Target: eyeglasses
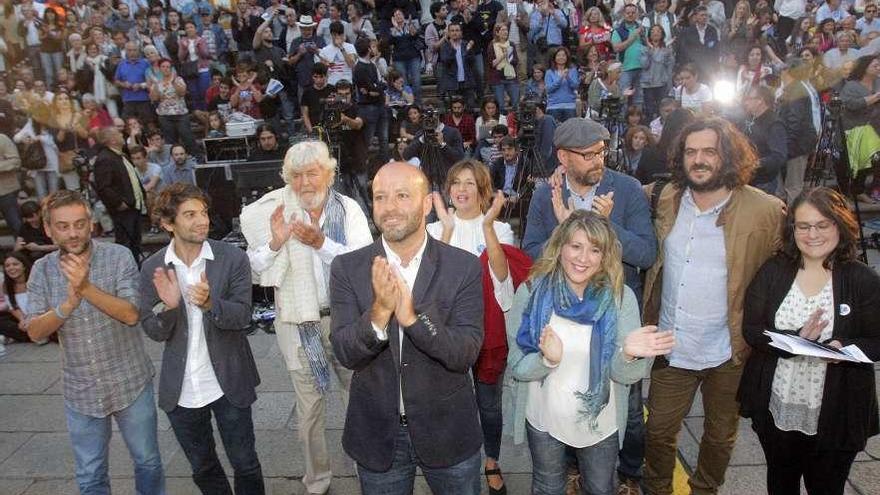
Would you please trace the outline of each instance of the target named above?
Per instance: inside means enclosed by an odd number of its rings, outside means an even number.
[[[606,147],[601,150],[597,152],[590,151],[582,152],[577,151],[569,149],[565,150],[571,153],[581,156],[585,161],[592,161],[598,158],[602,158],[603,159],[608,156],[610,150]]]
[[[795,232],[798,234],[804,235],[808,233],[815,228],[818,233],[823,234],[828,232],[835,224],[831,221],[825,220],[812,224],[805,222],[795,222],[794,225]]]

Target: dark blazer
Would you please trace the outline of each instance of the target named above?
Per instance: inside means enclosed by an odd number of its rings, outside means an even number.
[[[106,207],[109,213],[117,213],[123,203],[127,205],[129,209],[133,209],[135,204],[135,195],[128,172],[121,156],[104,146],[96,156],[93,174],[96,192],[99,197]],[[138,185],[142,190],[144,199],[146,202],[146,195],[139,180]]]
[[[701,77],[708,79],[713,75],[713,71],[718,65],[720,50],[719,33],[713,26],[707,25],[703,43],[700,42],[699,33],[694,25],[684,28],[675,43],[677,48],[676,63],[680,65],[692,62],[701,73]]]
[[[784,126],[787,134],[787,158],[791,159],[809,154],[814,150],[817,140],[817,130],[814,126],[812,116],[812,104],[809,95],[802,82],[798,81],[788,85],[783,89],[783,93],[778,106],[778,115]]]
[[[503,190],[506,172],[506,167],[504,159],[500,158],[491,164],[490,169],[493,187],[494,190]],[[516,174],[514,174],[513,184],[513,188],[518,194],[518,186],[521,184],[523,172],[523,157],[520,155],[517,160]]]
[[[786,359],[792,355],[768,346],[769,338],[762,334],[764,330],[774,330],[776,312],[795,280],[797,267],[779,254],[768,260],[759,270],[746,291],[744,304],[743,337],[753,350],[745,364],[737,398],[740,403],[740,415],[753,419],[758,430],[773,421],[768,411],[772,385],[778,358]],[[817,445],[820,450],[835,450],[858,451],[864,449],[868,438],[880,432],[874,370],[874,365],[842,362],[828,365],[817,432]],[[860,262],[847,262],[835,266],[832,271],[833,298],[834,308],[832,337],[844,345],[855,344],[872,360],[880,360],[880,285],[880,277],[870,268]]]
[[[479,49],[476,43],[470,50],[466,49],[468,41],[462,39],[462,58],[464,69],[465,80],[459,84],[457,77],[457,70],[456,51],[450,42],[445,42],[440,46],[438,58],[438,64],[442,65],[443,69],[440,73],[440,77],[438,81],[437,88],[440,93],[455,91],[464,88],[473,88],[475,84],[475,74],[474,65],[476,55],[480,53]]]
[[[416,312],[427,317],[428,323],[420,319],[405,330],[401,353],[397,322],[393,317],[388,326],[386,342],[379,340],[372,326],[370,312],[374,299],[371,282],[372,259],[385,254],[381,238],[364,248],[336,257],[331,265],[330,288],[331,310],[331,341],[335,355],[342,365],[354,371],[342,442],[346,453],[360,464],[373,471],[384,471],[390,468],[399,426],[399,382],[401,387],[410,436],[417,456],[425,465],[435,468],[448,467],[463,461],[478,451],[483,443],[472,379],[469,373],[477,359],[483,339],[483,309],[481,269],[478,259],[472,255],[427,236],[427,243],[412,292]]]
[[[610,217],[610,223],[622,246],[622,260],[624,264],[625,282],[637,295],[641,294],[642,284],[638,269],[648,269],[653,265],[657,254],[657,242],[654,228],[652,224],[649,203],[638,181],[634,178],[606,167],[602,180],[597,186],[596,195],[602,195],[614,190],[614,204]],[[536,188],[530,203],[525,232],[523,236],[523,250],[534,260],[538,258],[558,223],[551,203],[551,189],[547,183],[542,183]],[[568,204],[570,193],[567,187],[563,186],[563,201]]]
[[[237,407],[247,407],[256,400],[255,387],[261,382],[247,337],[247,330],[250,324],[252,292],[250,263],[244,251],[224,242],[207,240],[214,254],[214,260],[206,260],[206,275],[211,291],[211,309],[203,314],[204,332],[211,361],[219,384],[226,398]],[[177,308],[154,314],[153,309],[160,301],[152,281],[155,268],[163,266],[167,246],[148,258],[141,267],[141,280],[140,321],[145,332],[154,341],[165,342],[160,376],[158,406],[167,413],[176,408],[179,400],[186,364],[188,344],[188,324],[185,306],[182,302]]]

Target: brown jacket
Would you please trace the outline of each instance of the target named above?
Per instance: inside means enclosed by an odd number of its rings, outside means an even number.
[[[765,261],[781,247],[782,226],[785,215],[785,205],[778,199],[750,186],[743,186],[734,190],[731,197],[719,216],[718,225],[723,227],[725,240],[727,271],[728,322],[733,359],[736,364],[743,363],[750,350],[742,336],[743,303],[746,290],[752,278]],[[661,193],[657,203],[654,224],[659,248],[656,262],[648,271],[645,277],[643,318],[645,324],[655,324],[659,321],[664,253],[662,247],[675,223],[683,191],[674,184],[668,184]],[[652,184],[645,187],[650,198]]]

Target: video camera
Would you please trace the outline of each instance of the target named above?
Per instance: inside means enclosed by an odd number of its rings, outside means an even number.
[[[422,108],[421,129],[425,138],[425,144],[438,145],[436,137],[436,130],[440,124],[440,114],[435,107],[429,105]]]
[[[623,102],[622,97],[609,95],[601,100],[599,112],[600,116],[606,119],[616,119],[622,116]]]
[[[524,99],[519,104],[519,108],[517,112],[517,121],[520,132],[520,138],[525,139],[529,139],[534,137],[537,124],[537,117],[536,113],[538,105],[538,102],[532,99]]]
[[[320,101],[324,108],[322,116],[322,124],[325,129],[337,129],[342,123],[342,113],[348,109],[353,104],[347,99],[334,95],[329,97],[320,99]]]

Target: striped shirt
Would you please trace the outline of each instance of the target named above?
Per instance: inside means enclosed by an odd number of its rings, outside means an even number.
[[[84,299],[58,330],[62,353],[64,403],[81,414],[96,417],[105,417],[131,405],[151,381],[154,371],[152,364],[145,352],[140,324],[129,326],[108,316]],[[139,297],[139,272],[130,251],[121,245],[91,241],[90,283],[105,293],[121,298],[137,306]],[[36,261],[28,282],[29,303],[27,313],[29,317],[38,317],[60,304],[67,298],[67,281],[60,269],[58,250]]]

